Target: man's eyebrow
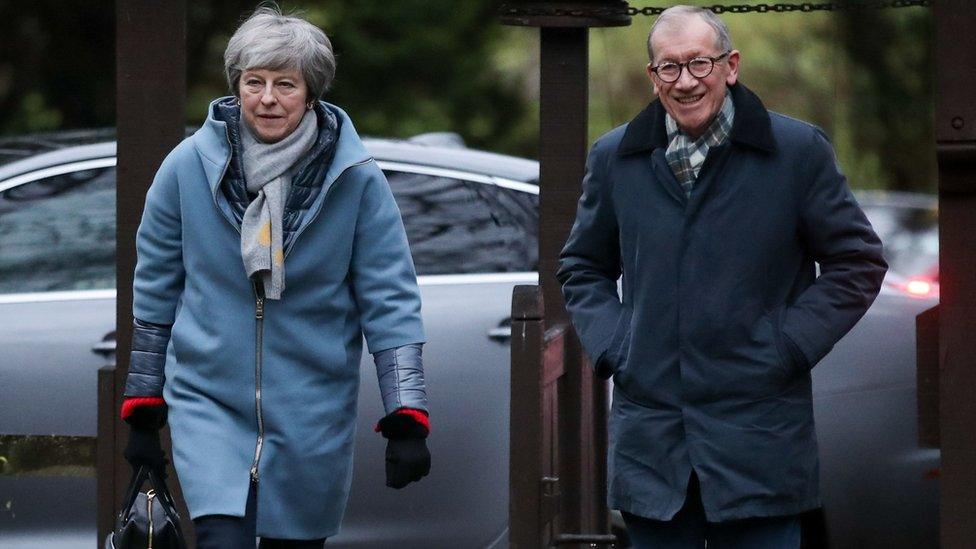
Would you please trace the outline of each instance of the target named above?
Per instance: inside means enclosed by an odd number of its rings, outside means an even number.
[[[677,56],[671,55],[666,56],[661,56],[659,63],[668,62],[681,62]],[[696,50],[695,53],[689,54],[685,56],[685,61],[689,61],[695,58],[707,56],[707,54],[703,53],[699,50]]]

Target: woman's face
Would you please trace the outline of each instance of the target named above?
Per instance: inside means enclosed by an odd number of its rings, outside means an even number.
[[[267,143],[274,143],[289,135],[297,128],[307,109],[307,86],[300,72],[295,69],[276,70],[258,69],[250,69],[243,72],[239,81],[239,94],[243,118],[258,139]]]

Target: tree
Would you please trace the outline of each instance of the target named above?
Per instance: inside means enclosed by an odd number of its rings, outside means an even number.
[[[845,10],[840,15],[841,42],[850,62],[848,80],[851,92],[849,106],[853,146],[875,156],[886,179],[886,187],[895,190],[935,190],[937,177],[934,150],[934,66],[933,25],[931,11],[922,9],[891,9],[887,10]]]

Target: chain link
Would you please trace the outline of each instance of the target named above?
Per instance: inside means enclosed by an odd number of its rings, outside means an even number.
[[[722,5],[702,6],[717,14],[732,13],[784,13],[788,12],[843,11],[915,7],[930,7],[933,0],[889,0],[885,1],[805,3],[785,3],[745,5]],[[660,15],[668,7],[650,7],[638,8],[629,6],[584,8],[562,8],[520,7],[508,5],[501,8],[500,15],[507,16],[525,17],[554,16],[612,18],[624,15],[633,16],[639,15],[652,16]]]

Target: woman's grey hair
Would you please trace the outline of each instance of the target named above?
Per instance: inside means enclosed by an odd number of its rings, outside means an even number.
[[[318,99],[326,92],[335,78],[336,62],[330,41],[322,30],[300,17],[283,15],[275,4],[261,6],[238,28],[230,39],[224,54],[225,72],[231,91],[235,96],[239,96],[238,83],[243,71],[251,69],[265,69],[270,70],[297,69],[302,75],[308,88],[308,100]]]
[[[667,9],[662,12],[651,27],[647,40],[647,49],[650,62],[654,63],[654,54],[651,41],[656,30],[660,27],[665,27],[672,29],[679,27],[689,16],[697,16],[704,20],[716,33],[716,49],[720,52],[730,51],[734,48],[728,27],[719,17],[710,10],[699,7],[684,5],[678,5]]]

